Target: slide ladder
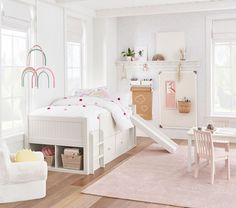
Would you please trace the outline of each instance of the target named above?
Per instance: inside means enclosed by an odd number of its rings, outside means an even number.
[[[178,146],[175,142],[170,139],[167,135],[163,133],[157,128],[153,125],[148,122],[138,115],[136,114],[135,114],[131,116],[131,120],[136,127],[137,127],[161,146],[168,151],[168,152],[173,153],[177,150]]]

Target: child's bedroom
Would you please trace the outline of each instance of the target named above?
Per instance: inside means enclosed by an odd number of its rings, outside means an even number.
[[[61,0],[0,0],[0,141],[0,208],[168,208],[172,207],[205,208],[236,208],[236,203],[236,20],[236,0]]]

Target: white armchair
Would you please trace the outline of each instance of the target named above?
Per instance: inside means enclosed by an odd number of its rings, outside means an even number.
[[[31,162],[14,162],[14,155],[11,155],[5,142],[0,141],[0,203],[14,202],[42,198],[46,195],[46,182],[48,169],[47,171],[47,165],[41,152],[35,152],[36,156],[38,160]]]

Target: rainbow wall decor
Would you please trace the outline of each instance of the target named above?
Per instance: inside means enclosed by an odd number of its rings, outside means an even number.
[[[47,80],[48,84],[48,89],[51,85],[50,82],[52,79],[52,87],[55,88],[55,76],[52,70],[48,67],[46,65],[47,62],[45,53],[39,45],[34,45],[29,51],[27,57],[27,67],[23,70],[21,78],[21,84],[23,88],[25,84],[24,83],[26,74],[31,74],[31,87],[34,88],[34,87],[39,88],[40,86],[40,77],[42,77],[42,75],[46,75]],[[31,62],[31,56],[32,52],[39,52],[43,55],[42,56],[43,65],[37,68],[30,66]]]

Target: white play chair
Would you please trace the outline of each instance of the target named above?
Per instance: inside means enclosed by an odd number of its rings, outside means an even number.
[[[47,165],[41,152],[35,152],[35,153],[39,161],[27,162],[14,162],[14,155],[10,155],[8,148],[5,142],[0,141],[0,203],[4,203],[20,201],[35,199],[42,198],[46,195],[46,189],[47,169]]]
[[[229,142],[227,141],[213,141],[212,136],[210,132],[194,130],[195,148],[195,173],[194,175],[196,179],[198,176],[199,171],[200,167],[202,167],[206,164],[208,165],[210,162],[211,166],[211,184],[215,183],[214,182],[215,170],[215,163],[216,161],[225,160],[225,166],[227,169],[227,175],[228,181],[230,178],[230,169],[229,148]],[[222,153],[224,154],[217,155],[216,156],[214,147],[223,148],[226,150]],[[200,164],[200,160],[201,158],[206,160],[206,163]]]

